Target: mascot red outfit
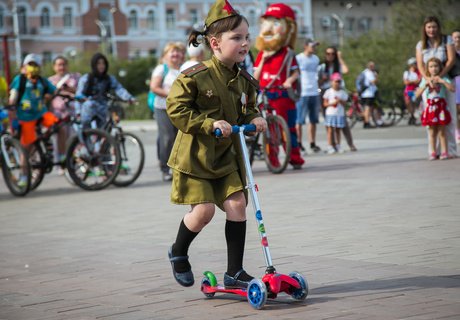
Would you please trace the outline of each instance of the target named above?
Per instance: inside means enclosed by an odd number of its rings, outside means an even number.
[[[290,163],[295,169],[299,169],[305,163],[300,153],[295,126],[296,122],[296,110],[295,101],[290,98],[287,91],[296,88],[299,75],[298,65],[295,59],[295,53],[293,50],[296,39],[297,28],[294,11],[288,6],[281,3],[277,3],[269,6],[262,17],[261,24],[260,33],[256,41],[256,47],[259,51],[254,66],[254,77],[259,80],[260,87],[266,91],[269,100],[269,104],[276,110],[277,114],[282,116],[288,124],[291,135],[291,147]]]

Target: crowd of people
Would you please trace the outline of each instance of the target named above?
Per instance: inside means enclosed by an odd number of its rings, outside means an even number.
[[[257,79],[261,88],[268,91],[270,104],[284,117],[290,129],[292,146],[291,163],[296,170],[303,165],[308,146],[311,152],[316,153],[321,151],[316,138],[320,118],[324,119],[327,135],[326,154],[345,152],[341,142],[342,133],[350,151],[357,151],[345,114],[345,103],[350,98],[343,77],[350,70],[341,53],[335,46],[327,46],[321,59],[316,52],[319,43],[309,37],[305,40],[303,51],[295,55],[286,67],[287,73],[281,72],[287,59],[292,55],[295,41],[290,32],[296,14],[286,5],[276,12],[270,10],[262,17],[261,32],[256,44],[259,54],[255,60],[249,50],[239,66]],[[53,60],[54,75],[47,79],[40,76],[41,60],[37,54],[29,54],[24,60],[20,75],[15,77],[10,86],[9,103],[17,106],[17,112],[10,112],[10,117],[18,121],[21,134],[21,142],[27,147],[35,138],[35,128],[39,119],[43,119],[42,124],[50,126],[58,119],[74,114],[80,117],[85,127],[89,127],[92,120],[96,119],[99,127],[105,122],[107,110],[107,91],[112,90],[123,99],[132,102],[136,99],[120,85],[114,76],[108,74],[109,65],[107,58],[98,52],[92,57],[90,73],[84,75],[68,72],[68,59],[60,55]],[[457,156],[457,144],[460,140],[460,121],[456,114],[460,111],[459,73],[460,31],[454,31],[450,37],[442,34],[440,21],[435,17],[428,17],[423,25],[422,39],[416,44],[415,57],[407,59],[407,69],[403,72],[404,93],[404,103],[410,115],[409,124],[415,124],[421,99],[421,122],[427,129],[429,160],[448,159]],[[187,46],[180,42],[171,42],[165,46],[159,63],[153,70],[150,81],[150,90],[154,95],[153,106],[158,127],[157,154],[163,181],[172,181],[172,172],[168,162],[178,131],[168,116],[166,99],[173,84],[180,74],[201,63],[211,51],[202,42]],[[378,93],[378,75],[373,61],[369,61],[356,80],[356,86],[363,109],[364,128],[370,128],[371,109],[375,107]],[[70,132],[68,127],[62,127],[57,136],[56,155],[58,161],[65,161],[65,144]],[[62,98],[54,95],[57,91],[78,99],[69,104]],[[275,34],[279,39],[279,43],[265,42],[262,35]],[[294,99],[288,95],[288,89],[300,85],[299,96]],[[308,143],[304,142],[303,128],[306,124]],[[273,18],[285,24],[273,24]],[[49,101],[49,111],[45,107]]]

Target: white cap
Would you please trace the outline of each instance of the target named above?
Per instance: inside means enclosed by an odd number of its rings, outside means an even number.
[[[407,60],[407,65],[410,65],[418,63],[416,62],[416,58],[412,57],[411,58]]]
[[[26,65],[30,63],[30,62],[34,62],[38,65],[40,66],[41,64],[41,57],[39,55],[31,53],[26,56],[24,60],[23,65]]]
[[[199,47],[196,47],[191,44],[189,45],[187,49],[187,53],[189,56],[190,57],[197,57],[202,53],[204,52],[204,45],[200,43],[198,46]]]

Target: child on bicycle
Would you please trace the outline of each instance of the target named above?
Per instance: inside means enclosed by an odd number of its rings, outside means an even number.
[[[435,57],[431,57],[426,64],[426,78],[422,78],[418,89],[416,93],[417,98],[422,96],[424,108],[421,118],[422,126],[428,126],[429,134],[429,144],[430,148],[429,160],[437,160],[437,143],[439,138],[441,152],[440,159],[443,160],[449,159],[449,155],[447,150],[447,138],[445,132],[445,127],[451,122],[451,115],[447,108],[447,90],[454,92],[455,88],[451,83],[448,77],[438,77],[443,67],[441,60]]]
[[[167,98],[167,112],[172,122],[179,130],[168,164],[173,170],[173,179],[171,197],[172,203],[191,205],[191,209],[181,221],[175,242],[170,248],[168,254],[172,267],[173,276],[180,285],[188,287],[194,285],[194,278],[189,261],[188,252],[189,246],[197,235],[213,219],[216,205],[226,213],[225,235],[227,243],[227,271],[224,276],[224,286],[229,287],[246,287],[253,278],[242,269],[246,229],[246,217],[247,193],[244,186],[246,181],[243,161],[237,136],[231,136],[231,125],[253,123],[258,133],[265,131],[267,125],[256,109],[256,92],[257,82],[246,72],[236,65],[243,61],[249,50],[249,33],[247,20],[233,9],[226,0],[218,0],[211,8],[205,21],[205,28],[202,32],[195,30],[189,35],[189,44],[197,46],[202,40],[210,49],[213,54],[210,60],[205,61],[183,71],[175,81]],[[218,139],[213,135],[216,129],[222,130],[223,138]]]
[[[77,116],[80,115],[83,128],[90,128],[92,120],[96,120],[97,128],[101,128],[106,124],[108,113],[108,99],[107,95],[112,89],[118,97],[129,102],[130,104],[135,103],[135,99],[117,80],[114,76],[108,74],[109,64],[107,59],[102,53],[95,53],[91,60],[91,72],[82,76],[79,80],[76,95],[76,99],[84,103],[77,102],[75,106]]]
[[[345,111],[344,106],[348,98],[348,94],[341,88],[342,78],[339,72],[332,74],[330,78],[331,86],[330,88],[326,90],[323,96],[323,107],[326,108],[325,115],[325,126],[327,127],[328,145],[328,150],[326,151],[329,155],[338,152],[343,154],[343,150],[340,145],[341,131],[345,126]],[[335,140],[336,144],[332,145]]]
[[[44,127],[50,127],[58,121],[57,117],[51,112],[47,111],[46,102],[56,91],[56,87],[47,79],[40,76],[41,58],[35,54],[30,54],[25,57],[23,64],[23,70],[24,72],[14,78],[10,86],[9,104],[16,106],[16,110],[9,116],[12,120],[17,119],[19,123],[20,142],[28,152],[31,145],[37,138],[36,128],[39,121]],[[18,185],[27,184],[27,177],[21,175]]]

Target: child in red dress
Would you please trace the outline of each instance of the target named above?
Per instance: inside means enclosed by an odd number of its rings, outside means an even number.
[[[428,126],[429,132],[429,143],[432,151],[429,156],[429,160],[433,160],[437,159],[436,151],[438,136],[439,136],[441,151],[440,159],[443,160],[450,158],[447,152],[447,139],[445,133],[445,126],[450,123],[451,119],[450,113],[446,107],[447,103],[447,90],[454,92],[455,88],[447,77],[439,77],[439,74],[442,69],[442,62],[437,58],[434,57],[429,59],[426,65],[426,70],[428,81],[424,78],[422,80],[416,93],[417,98],[418,97],[422,96],[424,108],[421,118],[422,124],[424,126]]]

